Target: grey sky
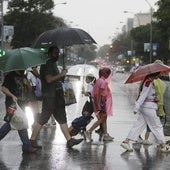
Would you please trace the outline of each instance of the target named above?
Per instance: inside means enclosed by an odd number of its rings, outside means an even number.
[[[124,23],[120,23],[120,21],[125,23],[128,17],[133,17],[133,14],[125,13],[122,11],[129,11],[134,13],[145,12],[149,12],[150,8],[146,1],[144,0],[59,0],[55,0],[56,5],[54,11],[55,15],[61,17],[69,24],[73,27],[78,27],[83,29],[86,31],[95,39],[99,46],[111,43],[111,40],[114,35],[114,33],[117,33],[121,28],[123,24]],[[157,8],[154,4],[159,0],[148,0],[148,1],[154,9],[158,9]],[[59,4],[63,2],[67,2],[67,4],[65,5]]]

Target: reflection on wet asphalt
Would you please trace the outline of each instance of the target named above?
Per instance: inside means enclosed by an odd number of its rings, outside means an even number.
[[[38,137],[38,142],[43,146],[42,150],[38,150],[36,154],[22,154],[21,147],[22,147],[17,131],[11,131],[4,139],[0,141],[0,170],[89,170],[139,170],[160,170],[169,169],[170,165],[170,155],[161,153],[155,139],[152,134],[150,140],[155,143],[150,146],[139,144],[132,144],[133,152],[124,152],[124,149],[120,147],[120,142],[125,138],[137,116],[132,113],[132,111],[138,85],[124,85],[123,83],[127,76],[126,74],[118,74],[114,75],[114,81],[112,85],[113,97],[113,108],[114,116],[108,118],[108,133],[115,138],[113,142],[104,142],[100,136],[94,132],[92,135],[93,141],[91,142],[85,141],[69,150],[66,146],[66,141],[58,125],[54,126],[44,126]],[[74,118],[81,115],[82,104],[87,100],[80,94],[81,89],[75,89],[79,94],[76,95],[78,103],[67,107],[68,126]],[[87,126],[89,127],[96,119],[94,114],[94,120]],[[2,114],[4,105],[1,104],[1,112]],[[80,138],[82,137],[79,133],[75,138]],[[1,118],[0,127],[3,122]],[[28,132],[32,132],[30,128]]]

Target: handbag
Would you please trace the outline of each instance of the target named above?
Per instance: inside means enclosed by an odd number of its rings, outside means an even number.
[[[62,85],[64,93],[65,105],[69,105],[77,103],[75,95],[72,84],[70,82],[66,81],[62,83]]]
[[[16,108],[17,108],[15,112],[14,113],[14,114],[10,122],[11,129],[14,130],[20,130],[27,129],[28,127],[28,121],[25,113],[18,104],[17,102],[16,104]]]

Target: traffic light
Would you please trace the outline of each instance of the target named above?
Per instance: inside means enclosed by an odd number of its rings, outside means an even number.
[[[0,50],[0,57],[4,55],[5,55],[5,51],[1,49]]]

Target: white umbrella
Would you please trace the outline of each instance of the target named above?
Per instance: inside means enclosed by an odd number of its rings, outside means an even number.
[[[81,76],[83,77],[89,74],[93,74],[97,79],[98,77],[98,69],[95,67],[91,65],[85,64],[80,64],[72,66],[68,69],[68,71],[67,75],[76,76]]]

